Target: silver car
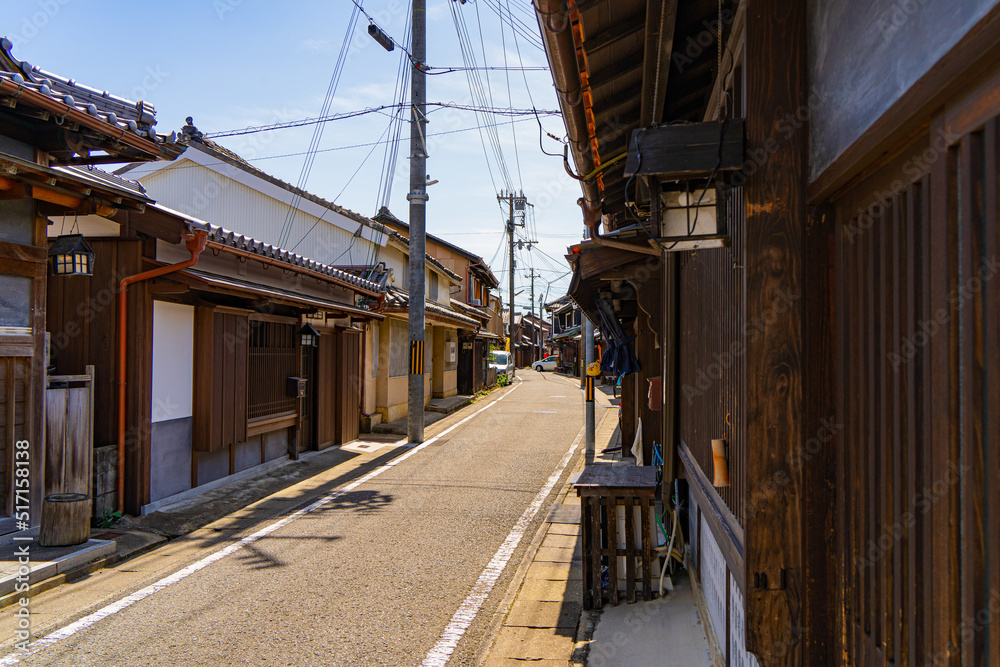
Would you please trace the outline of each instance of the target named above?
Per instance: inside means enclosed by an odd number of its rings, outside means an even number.
[[[505,373],[508,377],[512,377],[514,372],[514,364],[512,355],[505,351],[499,350],[491,351],[490,362],[490,367],[496,369],[498,376]]]
[[[557,355],[548,355],[537,361],[532,364],[532,368],[537,371],[553,371],[557,369],[559,358]]]

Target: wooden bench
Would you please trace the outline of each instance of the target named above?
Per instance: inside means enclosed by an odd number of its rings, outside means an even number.
[[[652,466],[610,466],[598,465],[585,469],[574,486],[581,501],[581,515],[583,542],[583,605],[585,609],[599,609],[608,601],[611,605],[619,604],[621,593],[619,589],[619,556],[625,560],[625,596],[628,603],[637,602],[637,584],[641,579],[642,599],[648,601],[656,596],[652,589],[653,546],[651,535],[651,511],[655,511],[656,472]],[[618,506],[624,509],[624,535],[619,535]],[[602,569],[606,565],[609,574],[607,590],[602,585]],[[635,513],[639,514],[640,537],[637,545]]]

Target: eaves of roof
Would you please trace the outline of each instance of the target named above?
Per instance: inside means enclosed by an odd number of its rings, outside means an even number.
[[[136,102],[94,89],[67,78],[42,70],[26,61],[19,60],[12,55],[13,44],[7,37],[0,39],[0,93],[13,96],[20,102],[45,109],[52,114],[77,123],[134,147],[154,157],[172,160],[183,151],[183,145],[179,144],[177,134],[161,135],[155,132],[155,109],[145,101]]]
[[[480,322],[472,318],[440,305],[428,299],[425,303],[425,313],[449,320],[473,329],[482,326]],[[409,306],[409,294],[404,290],[394,287],[389,287],[382,312],[406,312]]]
[[[426,261],[443,273],[457,282],[463,282],[463,278],[443,265],[440,261],[428,254],[425,255]],[[397,242],[408,250],[409,248],[409,239],[388,227],[384,227],[385,231],[389,237]]]
[[[173,210],[159,204],[150,204],[148,208],[161,212],[182,222],[190,229],[204,231],[208,236],[209,245],[249,258],[268,263],[280,263],[288,266],[289,270],[307,274],[346,287],[355,291],[377,297],[382,291],[379,285],[372,281],[323,263],[315,261],[303,256],[231,231]]]

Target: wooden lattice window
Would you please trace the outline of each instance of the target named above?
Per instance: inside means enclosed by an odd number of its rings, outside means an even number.
[[[295,413],[296,408],[296,398],[286,396],[286,378],[297,375],[297,352],[295,327],[291,324],[267,321],[250,320],[248,378],[248,400],[247,419],[251,420],[271,418]]]

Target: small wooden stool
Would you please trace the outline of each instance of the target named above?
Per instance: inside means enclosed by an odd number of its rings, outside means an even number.
[[[619,604],[618,571],[618,557],[625,557],[625,593],[628,604],[637,602],[637,570],[641,570],[642,600],[653,599],[651,576],[653,547],[650,532],[651,511],[655,505],[656,471],[652,466],[593,466],[584,470],[574,486],[581,500],[583,547],[583,605],[585,609],[601,608],[606,600],[612,605]],[[624,548],[619,548],[618,506],[624,507]],[[608,590],[604,591],[602,584],[602,561],[606,557],[609,577]],[[639,507],[641,544],[636,545],[635,530],[635,509]]]

